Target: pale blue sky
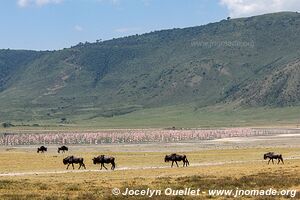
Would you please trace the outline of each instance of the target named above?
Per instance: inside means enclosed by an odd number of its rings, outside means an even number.
[[[59,49],[87,41],[93,42],[97,39],[101,39],[105,40],[133,34],[139,34],[156,30],[187,27],[201,25],[222,20],[228,16],[238,17],[284,10],[296,10],[298,9],[294,6],[300,4],[294,0],[279,0],[285,2],[280,8],[276,7],[268,6],[268,10],[258,8],[264,6],[262,2],[271,1],[276,0],[266,0],[262,1],[258,0],[243,0],[237,4],[235,0],[0,0],[0,48],[23,49],[46,50]],[[254,7],[249,12],[249,6]],[[288,8],[286,3],[290,3]]]

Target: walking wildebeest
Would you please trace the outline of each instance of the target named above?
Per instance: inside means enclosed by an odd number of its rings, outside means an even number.
[[[68,147],[64,146],[60,146],[62,147],[58,147],[58,152],[59,154],[61,150],[64,154],[66,150],[67,151],[68,151]]]
[[[274,163],[273,159],[277,159],[278,161],[277,165],[278,164],[279,164],[281,160],[282,164],[284,164],[283,158],[281,154],[276,154],[273,152],[267,152],[269,153],[265,153],[264,156],[264,160],[269,159],[268,164],[269,164],[272,159],[272,163],[274,164]]]
[[[107,169],[104,164],[104,163],[108,164],[111,163],[112,167],[111,166],[111,170],[114,170],[115,168],[115,159],[114,157],[110,157],[102,155],[101,155],[97,157],[95,157],[92,159],[94,164],[98,164],[99,163],[101,167],[100,168],[101,171],[103,166],[106,170],[107,170]]]
[[[39,153],[41,151],[43,154],[46,150],[47,152],[47,147],[43,146],[37,148],[37,153]]]
[[[63,159],[64,166],[65,165],[69,164],[68,165],[66,169],[68,169],[68,168],[71,163],[74,170],[74,163],[77,164],[79,164],[79,168],[77,169],[80,169],[82,165],[83,166],[85,170],[86,168],[84,162],[83,164],[84,159],[82,158],[77,158],[73,156],[69,156]]]
[[[186,167],[189,165],[189,162],[186,156],[187,155],[179,155],[175,153],[174,153],[170,155],[166,155],[165,158],[165,162],[173,161],[172,162],[171,168],[172,167],[173,167],[174,162],[176,163],[177,167],[179,167],[177,161],[183,161],[183,167],[187,166]]]

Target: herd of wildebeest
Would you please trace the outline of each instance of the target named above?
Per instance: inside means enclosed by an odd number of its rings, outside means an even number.
[[[116,166],[115,162],[115,158],[110,156],[100,155],[101,156],[94,157],[92,160],[94,164],[100,164],[100,171],[103,168],[107,169],[104,164],[111,164],[111,170],[114,170]],[[187,167],[189,164],[189,162],[186,155],[181,155],[174,153],[173,153],[169,155],[165,155],[164,161],[167,162],[172,162],[171,167],[173,167],[174,162],[176,163],[177,167],[179,167],[178,162],[183,162],[183,167]],[[74,170],[74,164],[79,164],[79,170],[82,166],[85,170],[86,168],[84,162],[84,158],[80,157],[76,157],[72,155],[73,156],[68,156],[63,159],[63,164],[68,166],[67,167],[66,169],[68,169],[71,164],[73,168]],[[273,152],[267,152],[269,153],[265,153],[263,157],[265,161],[269,158],[268,163],[269,164],[271,160],[274,165],[274,159],[279,161],[277,163],[278,165],[281,161],[281,163],[284,164],[283,158],[281,154],[276,154]],[[64,153],[69,150],[69,148],[65,146],[60,146],[62,147],[58,147],[58,153],[62,152],[63,153]],[[41,152],[42,153],[46,152],[47,151],[47,147],[43,146],[41,146],[37,148],[37,153]]]

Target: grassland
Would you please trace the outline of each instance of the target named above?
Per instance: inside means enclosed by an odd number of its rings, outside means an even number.
[[[26,129],[41,130],[49,129],[70,130],[104,129],[129,128],[167,128],[171,127],[186,128],[227,127],[284,127],[299,127],[300,123],[299,119],[300,107],[293,107],[271,108],[264,107],[256,108],[245,108],[237,107],[231,104],[202,108],[197,108],[195,104],[190,104],[188,105],[180,105],[145,109],[133,112],[128,114],[111,117],[101,117],[91,118],[93,111],[89,114],[76,115],[68,119],[68,123],[61,123],[57,120],[45,120],[41,119],[35,120],[29,122],[11,121],[17,127],[13,127],[2,129],[2,131]]]
[[[64,155],[56,153],[54,145],[49,147],[50,151],[44,154],[37,154],[34,147],[24,147],[0,148],[1,163],[0,168],[0,199],[124,199],[149,199],[144,196],[135,197],[115,196],[111,194],[111,190],[116,187],[123,191],[127,188],[136,189],[159,189],[163,190],[168,187],[179,189],[188,187],[205,191],[212,189],[267,189],[271,188],[278,189],[289,189],[300,190],[300,173],[299,168],[300,164],[299,147],[282,147],[264,148],[260,147],[252,148],[226,149],[221,147],[213,150],[203,149],[194,144],[194,150],[187,147],[188,151],[182,151],[186,145],[182,144],[177,152],[186,154],[190,160],[191,166],[187,168],[169,168],[171,163],[164,163],[163,158],[165,154],[175,151],[175,145],[168,148],[161,148],[161,152],[157,150],[161,145],[152,145],[148,146],[138,145],[111,146],[104,148],[100,146],[71,146],[71,152]],[[101,153],[116,157],[117,171],[99,171],[99,165],[93,165],[91,159]],[[87,170],[78,170],[66,172],[65,167],[62,162],[62,158],[70,154],[84,157],[86,162]],[[262,161],[262,153],[271,150],[282,153],[286,159],[284,165],[267,165],[266,161]],[[172,196],[155,196],[150,199],[193,199],[196,197],[186,196]],[[201,194],[197,199],[224,199],[227,197],[211,197],[207,194]],[[256,199],[259,197],[242,197],[248,199]],[[24,175],[11,176],[17,172]],[[274,198],[260,197],[260,199],[272,199]],[[33,174],[25,174],[33,171]],[[9,173],[10,176],[2,176]]]

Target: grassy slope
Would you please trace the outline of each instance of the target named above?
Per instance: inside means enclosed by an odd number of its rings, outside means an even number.
[[[241,126],[266,124],[289,123],[295,124],[299,116],[290,107],[272,109],[266,108],[256,108],[257,105],[270,105],[275,107],[285,105],[299,105],[299,95],[291,95],[287,98],[283,98],[278,102],[276,97],[288,94],[297,94],[299,89],[297,76],[290,78],[291,74],[300,72],[292,69],[290,73],[285,73],[285,66],[299,56],[300,15],[296,13],[277,13],[268,15],[239,19],[227,20],[198,27],[160,31],[97,43],[81,45],[71,48],[53,52],[45,52],[29,63],[21,63],[15,73],[8,71],[10,77],[9,82],[2,77],[4,88],[0,93],[0,122],[11,121],[17,124],[31,124],[60,125],[61,118],[67,118],[68,123],[81,126],[104,127],[160,127],[173,126],[188,127],[211,126]],[[275,87],[279,82],[269,77],[269,84],[261,90],[270,90],[270,93],[257,93],[258,98],[251,99],[252,108],[229,106],[234,102],[246,99],[250,96],[243,90],[259,90],[252,83],[264,84],[265,75],[277,74],[283,70],[286,75],[285,82],[288,87],[281,90]],[[253,46],[231,46],[217,45],[227,41],[236,42],[253,42]],[[212,47],[202,46],[196,43],[201,41],[218,44]],[[6,64],[1,65],[4,60],[0,58],[0,70],[5,70]],[[0,55],[9,58],[14,54],[7,56],[5,51],[1,51]],[[226,102],[230,103],[221,105]]]

